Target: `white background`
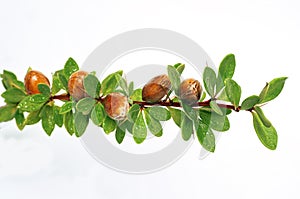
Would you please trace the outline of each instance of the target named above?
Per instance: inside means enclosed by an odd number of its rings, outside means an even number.
[[[81,64],[93,49],[107,39],[122,32],[138,28],[164,28],[179,32],[189,37],[202,46],[217,65],[227,53],[235,53],[237,62],[235,78],[243,89],[243,98],[253,94],[258,94],[266,82],[277,76],[289,76],[286,85],[280,97],[264,107],[266,114],[277,129],[279,136],[278,150],[274,151],[267,150],[259,143],[252,126],[252,119],[250,113],[235,113],[230,116],[231,129],[223,135],[218,143],[216,151],[204,160],[198,160],[199,148],[196,142],[183,158],[167,169],[153,174],[139,176],[123,174],[110,170],[96,162],[84,149],[77,138],[71,137],[63,130],[56,130],[50,138],[43,133],[40,126],[28,127],[21,134],[13,123],[1,124],[0,147],[0,198],[11,199],[22,198],[26,199],[51,198],[99,198],[103,199],[120,198],[271,198],[300,198],[300,138],[298,113],[299,85],[298,79],[300,35],[300,6],[297,0],[274,1],[258,0],[240,1],[236,0],[224,1],[181,1],[177,0],[167,1],[158,0],[146,1],[115,1],[73,1],[5,1],[1,0],[0,5],[0,68],[15,71],[21,79],[29,66],[44,72],[48,76],[57,69],[61,68],[67,58],[72,56]]]

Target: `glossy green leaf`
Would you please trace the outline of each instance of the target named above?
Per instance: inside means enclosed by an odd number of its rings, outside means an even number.
[[[127,117],[130,122],[134,123],[136,121],[138,114],[140,110],[140,106],[137,104],[135,104],[131,106],[127,114]]]
[[[270,83],[266,83],[265,87],[263,88],[259,96],[260,100],[261,102],[263,98],[264,99],[268,91],[270,85],[268,84]]]
[[[264,103],[272,100],[278,96],[281,92],[284,86],[285,82],[287,78],[288,77],[279,77],[281,78],[276,78],[271,81],[263,90],[260,95],[261,99],[259,103]]]
[[[49,86],[45,84],[38,84],[38,89],[40,92],[42,94],[46,96],[50,96],[51,92]]]
[[[88,98],[84,98],[79,101],[78,102],[76,105],[76,110],[83,113],[85,115],[89,114],[90,112],[93,108],[96,102],[96,100],[92,98],[86,97]]]
[[[5,100],[6,102],[13,103],[17,103],[19,102],[26,97],[26,96],[25,92],[17,88],[12,87],[8,89],[1,95]]]
[[[278,138],[278,136],[276,130],[273,126],[269,127],[269,128],[265,126],[264,125],[256,112],[252,112],[253,118],[253,122],[254,128],[259,139],[264,146],[271,150],[275,150],[277,146]]]
[[[142,89],[136,89],[136,91],[135,89],[130,97],[132,101],[143,101],[142,98]]]
[[[64,114],[72,110],[73,106],[73,102],[71,101],[67,101],[67,103],[66,101],[60,109],[60,113],[59,111],[60,114]]]
[[[91,119],[95,125],[99,126],[102,125],[103,122],[105,118],[105,111],[103,105],[101,103],[97,103],[94,107],[91,113]]]
[[[172,87],[174,91],[177,96],[179,95],[180,79],[180,75],[178,71],[172,66],[169,65],[167,68],[168,72],[168,76],[171,82]]]
[[[65,64],[64,69],[64,73],[67,79],[69,79],[70,76],[75,72],[79,70],[79,69],[78,65],[74,59],[70,57]]]
[[[204,86],[208,94],[212,97],[216,96],[215,95],[216,76],[216,75],[215,71],[211,68],[209,67],[205,67],[203,75],[203,78]]]
[[[118,85],[120,80],[123,73],[123,71],[118,71],[109,75],[102,81],[101,88],[102,93],[104,96],[112,92],[114,92]]]
[[[175,64],[174,66],[180,75],[181,74],[182,74],[185,68],[185,64],[179,63]]]
[[[41,113],[42,125],[42,126],[44,130],[47,134],[49,136],[51,135],[55,127],[54,112],[53,106],[46,105],[43,109]]]
[[[143,112],[145,113],[145,117],[148,129],[149,129],[152,134],[158,137],[161,137],[163,133],[163,131],[161,123],[157,120],[152,117],[147,111]]]
[[[117,125],[116,121],[112,119],[108,116],[106,116],[103,122],[103,129],[106,134],[110,134],[112,132],[116,129]]]
[[[125,131],[118,127],[117,127],[115,135],[115,137],[118,143],[121,144],[123,142],[125,135]]]
[[[181,123],[182,119],[180,119],[184,116],[184,112],[179,109],[175,109],[175,108],[168,107],[168,109],[170,113],[173,120],[178,127],[181,127]]]
[[[233,76],[235,69],[236,64],[235,60],[235,56],[232,54],[230,54],[226,56],[225,57],[220,64],[219,68],[217,81],[216,86],[216,93],[219,93],[224,86],[225,81],[228,77],[230,80]]]
[[[16,110],[17,112],[17,107],[14,105],[8,105],[0,107],[0,122],[6,122],[12,120],[15,116]]]
[[[134,83],[132,80],[129,84],[128,89],[128,96],[132,96],[132,95],[134,91]]]
[[[88,125],[89,121],[89,117],[85,115],[84,115],[80,112],[75,112],[74,117],[75,134],[77,137],[81,137],[84,133]]]
[[[15,114],[15,118],[16,124],[19,130],[23,130],[25,126],[25,118],[23,112],[22,112],[18,109]]]
[[[133,137],[136,143],[139,144],[141,143],[146,139],[147,135],[147,130],[146,125],[144,120],[142,111],[140,111],[138,115],[137,119],[134,124],[133,127]]]
[[[221,132],[229,130],[230,126],[230,124],[227,116],[225,114],[224,116],[220,115],[217,114],[213,112],[209,112],[205,110],[200,109],[199,113],[200,117],[204,123],[208,125],[211,128],[217,131],[219,131]]]
[[[217,101],[210,101],[210,106],[214,112],[220,115],[221,115],[225,114],[223,112],[216,102]]]
[[[193,121],[188,118],[187,116],[183,116],[183,119],[181,123],[181,133],[182,137],[185,141],[189,140],[191,136],[193,133]]]
[[[54,119],[55,123],[58,127],[62,127],[63,125],[63,115],[59,113],[61,108],[57,106],[54,106]]]
[[[68,91],[68,81],[66,77],[61,73],[59,73],[58,76],[61,83],[61,85],[62,85],[64,90]]]
[[[5,70],[4,69],[3,74],[0,74],[1,79],[2,77],[2,82],[5,89],[13,88],[17,88],[21,90],[25,91],[24,83],[20,81],[19,82],[15,74],[12,72]]]
[[[38,111],[31,112],[28,114],[25,120],[25,124],[28,125],[33,125],[37,123],[41,120],[40,114],[40,110],[36,110]]]
[[[226,84],[225,88],[226,94],[228,97],[228,98],[230,101],[234,106],[236,109],[239,105],[241,94],[241,88],[235,81],[231,79],[227,79],[225,83]]]
[[[166,121],[170,119],[171,117],[171,115],[169,111],[165,108],[157,106],[155,106],[147,108],[148,111],[151,116],[155,119],[159,121]]]
[[[199,126],[197,129],[197,136],[198,140],[204,149],[205,149],[210,152],[214,152],[215,150],[215,137],[212,131],[208,126],[208,125],[200,121]]]
[[[73,115],[72,111],[70,111],[65,114],[64,115],[64,125],[68,133],[72,136],[75,132],[74,117],[74,113]]]
[[[260,119],[264,125],[264,126],[269,127],[273,126],[272,125],[270,121],[268,120],[264,114],[264,113],[260,107],[256,106],[254,108],[255,111],[258,115]]]
[[[84,87],[88,95],[93,98],[98,98],[100,94],[101,85],[97,77],[91,74],[87,75],[84,79]]]
[[[56,71],[52,76],[52,84],[51,91],[52,95],[54,95],[58,93],[61,89],[64,89],[64,87],[60,81],[58,73],[60,72],[58,71]]]
[[[199,101],[200,102],[204,101],[206,97],[206,92],[203,91],[201,95],[201,97]]]
[[[18,106],[21,110],[22,111],[31,112],[39,110],[49,99],[49,96],[46,96],[41,94],[37,94],[35,95],[31,95],[24,98],[18,105]]]
[[[241,110],[248,110],[252,108],[259,102],[260,98],[259,96],[253,95],[251,96],[250,96],[243,101],[241,105]]]

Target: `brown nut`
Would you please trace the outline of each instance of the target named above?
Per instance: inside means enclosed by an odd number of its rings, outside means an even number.
[[[184,80],[180,85],[180,99],[185,103],[190,104],[188,105],[193,105],[197,103],[200,98],[202,90],[200,83],[196,80],[192,78],[191,78]]]
[[[142,98],[144,101],[151,102],[156,102],[160,101],[163,97],[167,95],[171,88],[171,83],[167,75],[160,75],[153,78],[143,87],[142,94]]]
[[[38,71],[32,70],[28,72],[27,71],[26,77],[25,75],[24,82],[26,91],[29,95],[36,94],[40,93],[40,92],[38,88],[38,84],[45,84],[49,86],[50,86],[50,83],[47,77],[40,72]]]
[[[88,95],[85,90],[84,88],[84,84],[83,83],[84,79],[88,74],[88,72],[84,71],[78,71],[74,73],[70,76],[68,83],[68,87],[69,93],[75,101],[78,101],[83,98],[88,97]]]
[[[129,107],[128,98],[124,95],[121,93],[116,92],[108,94],[103,100],[103,103],[105,110],[109,117],[115,120],[122,120],[126,119],[127,111],[128,113]]]

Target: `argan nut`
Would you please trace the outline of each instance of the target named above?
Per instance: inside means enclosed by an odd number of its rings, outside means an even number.
[[[113,119],[114,120],[122,120],[126,119],[127,111],[128,113],[129,107],[128,98],[124,95],[122,93],[116,92],[114,92],[109,94],[103,99],[103,103],[105,110],[109,117]]]
[[[180,99],[185,103],[190,104],[188,105],[193,105],[197,103],[200,98],[202,90],[200,83],[196,80],[192,78],[191,78],[184,80],[180,85]]]
[[[160,75],[153,78],[143,87],[142,92],[142,98],[144,101],[151,102],[156,102],[160,101],[163,97],[167,95],[171,88],[171,83],[167,75],[163,74],[165,75]]]
[[[25,75],[24,82],[26,91],[29,95],[41,93],[40,92],[38,88],[38,84],[45,84],[49,86],[50,86],[50,83],[48,79],[45,75],[38,71],[32,70],[28,72],[27,71],[26,77]]]
[[[88,74],[88,72],[84,71],[78,71],[74,73],[70,76],[68,83],[68,87],[69,93],[75,101],[78,101],[83,98],[88,97],[88,95],[85,90],[84,88],[84,84],[83,83],[84,79]]]

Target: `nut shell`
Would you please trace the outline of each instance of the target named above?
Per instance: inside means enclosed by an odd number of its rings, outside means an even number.
[[[142,94],[142,98],[144,101],[151,102],[156,102],[160,101],[163,97],[167,95],[171,88],[171,83],[167,75],[163,74],[165,75],[160,75],[153,78],[143,87]]]
[[[115,120],[122,120],[126,119],[127,113],[129,109],[129,107],[128,98],[124,95],[121,93],[116,92],[108,94],[103,100],[103,103],[105,110],[109,117]]]
[[[32,70],[26,74],[26,75],[24,79],[24,83],[26,91],[29,95],[41,93],[40,92],[38,89],[38,84],[45,84],[49,86],[50,88],[50,83],[48,79],[45,75],[38,71]]]
[[[180,85],[180,99],[184,102],[190,105],[193,105],[197,103],[200,98],[202,90],[200,83],[200,82],[192,78],[191,78],[184,80]]]
[[[69,93],[75,101],[79,101],[81,99],[89,96],[85,91],[83,82],[85,77],[88,75],[88,72],[84,71],[78,71],[74,73],[70,76],[68,83],[68,87]]]

